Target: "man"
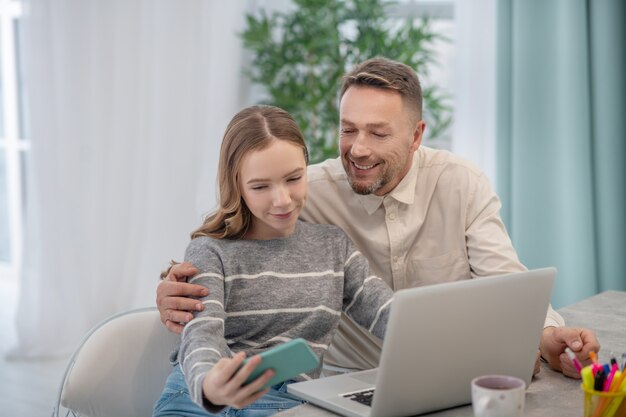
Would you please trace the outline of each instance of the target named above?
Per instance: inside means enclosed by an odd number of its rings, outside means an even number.
[[[419,81],[414,71],[407,65],[381,58],[364,61],[345,77],[340,92],[340,157],[308,167],[309,197],[301,216],[306,221],[339,225],[369,260],[373,271],[395,290],[415,286],[521,271],[526,269],[519,261],[499,215],[500,203],[483,173],[467,162],[449,153],[420,146],[426,125],[422,118],[422,96]],[[564,351],[568,345],[583,363],[589,363],[589,351],[599,351],[599,344],[592,330],[564,327],[563,319],[550,306],[541,340],[535,372],[539,372],[539,355],[545,359],[551,368],[571,377],[580,377]],[[190,310],[202,310],[202,305],[186,297],[201,296],[204,288],[184,283],[185,277],[195,274],[195,269],[189,263],[174,266],[157,290],[157,302],[162,320],[171,331],[179,332],[192,317]],[[381,344],[344,316],[326,359],[327,364],[354,369],[366,369],[377,366]],[[439,312],[433,310],[433,321]]]

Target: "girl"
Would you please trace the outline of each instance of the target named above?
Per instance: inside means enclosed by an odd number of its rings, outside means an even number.
[[[255,106],[240,111],[229,123],[222,143],[219,164],[219,206],[193,234],[184,258],[200,271],[190,281],[207,287],[210,294],[201,300],[205,307],[185,326],[178,355],[179,363],[168,379],[164,392],[155,407],[155,415],[202,416],[212,415],[267,416],[303,402],[286,393],[287,382],[262,391],[263,385],[274,375],[272,370],[267,371],[250,384],[242,384],[261,360],[255,355],[245,366],[239,368],[246,356],[257,354],[276,345],[299,337],[305,339],[321,360],[333,337],[342,311],[379,338],[384,337],[392,291],[381,279],[371,275],[367,260],[337,226],[308,224],[297,220],[307,198],[307,148],[297,124],[288,113],[276,107]],[[300,380],[319,377],[320,368],[296,378]]]

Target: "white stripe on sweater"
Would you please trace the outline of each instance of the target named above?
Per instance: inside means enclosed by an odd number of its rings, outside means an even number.
[[[360,287],[356,292],[351,302],[345,310],[346,314],[347,313],[356,301],[358,297],[364,288],[365,284],[369,281],[373,279],[381,279],[375,276],[370,276],[364,280],[362,285]]]
[[[215,304],[219,306],[223,309],[224,307],[222,303],[216,300],[207,300],[202,302],[202,304],[206,305],[209,304]]]
[[[259,343],[253,342],[249,340],[240,340],[236,341],[233,339],[226,339],[227,344],[230,346],[236,343],[244,344],[253,347],[255,347],[259,345]]]
[[[271,278],[293,278],[316,277],[321,277],[331,275],[337,277],[343,276],[344,272],[343,271],[337,272],[330,270],[325,271],[302,273],[280,273],[272,271],[266,271],[256,274],[240,274],[228,276],[225,278],[225,282],[230,282],[234,280],[241,279],[256,279],[263,276],[267,276]]]
[[[192,283],[197,280],[201,278],[217,278],[222,281],[223,277],[223,276],[219,274],[215,273],[210,273],[206,272],[208,273],[203,273],[195,275],[195,276],[188,280],[188,283]]]
[[[203,378],[205,377],[206,373],[201,373],[194,378],[194,383],[196,390],[196,396],[192,398],[197,399],[202,399],[204,396],[202,388],[203,382],[203,381],[198,382],[198,379]]]
[[[276,309],[256,310],[252,310],[236,312],[232,312],[226,313],[226,317],[237,317],[255,315],[280,314],[278,313],[303,313],[317,311],[325,311],[331,314],[339,316],[341,315],[341,311],[334,310],[325,306],[321,305],[316,307],[308,308],[292,308]]]
[[[232,345],[238,343],[253,347],[256,347],[268,342],[275,341],[289,342],[294,339],[280,336],[276,336],[264,342],[259,343],[248,340],[239,340],[235,341],[234,339],[228,339],[227,342],[228,345]],[[308,341],[310,340],[305,340],[308,345],[314,348],[318,348],[326,350],[330,347],[326,344],[315,343]]]
[[[193,354],[202,351],[208,351],[216,353],[220,358],[222,357],[221,353],[216,349],[208,347],[199,347],[201,348],[197,348],[187,354],[186,357],[188,357]]]
[[[374,320],[372,324],[369,329],[370,334],[371,333],[376,324],[380,317],[382,310],[388,306],[391,302],[392,302],[393,298],[392,296],[386,303],[381,306],[377,312]]]
[[[310,346],[314,348],[319,348],[327,350],[329,345],[325,344],[313,343],[308,340],[304,341]],[[280,336],[276,336],[268,340],[267,342],[276,341],[288,342],[294,339]]]
[[[213,366],[217,363],[213,362],[196,362],[189,370],[190,372],[194,370],[193,369],[199,366],[206,365],[211,365]]]
[[[195,318],[186,324],[183,330],[183,335],[186,335],[185,334],[190,327],[196,324],[198,324],[202,322],[211,321],[216,321],[221,322],[222,328],[223,331],[224,327],[224,320],[220,318],[210,317],[197,317],[199,318]]]
[[[351,262],[352,259],[362,254],[358,251],[354,251],[348,258],[343,265],[346,266]]]

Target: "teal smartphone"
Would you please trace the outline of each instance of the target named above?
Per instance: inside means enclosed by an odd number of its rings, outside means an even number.
[[[274,369],[275,375],[263,387],[269,387],[293,378],[298,375],[309,371],[319,366],[319,359],[303,339],[298,338],[274,347],[259,354],[261,358],[261,362],[250,375],[245,382],[246,385],[256,379],[268,369]],[[247,363],[250,358],[246,358],[243,364]]]

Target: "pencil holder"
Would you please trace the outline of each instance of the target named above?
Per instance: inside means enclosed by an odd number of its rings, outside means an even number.
[[[587,388],[581,384],[581,387],[584,392],[584,417],[622,417],[626,416],[626,391],[612,392],[607,392],[597,391]]]

